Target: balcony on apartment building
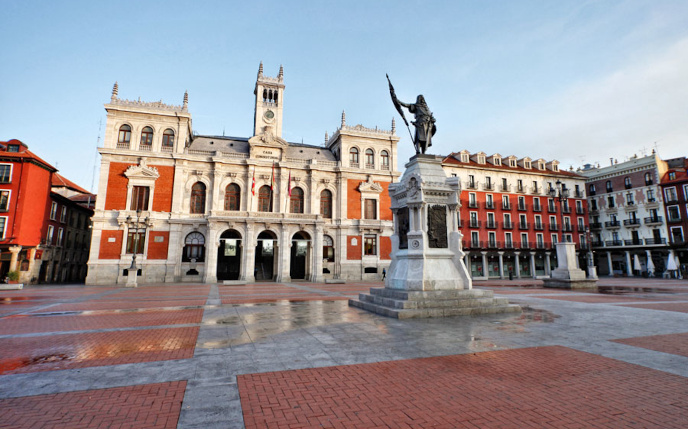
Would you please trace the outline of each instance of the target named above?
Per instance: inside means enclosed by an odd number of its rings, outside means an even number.
[[[528,205],[524,203],[520,202],[519,202],[517,206],[517,209],[520,211],[527,211],[528,209]]]
[[[527,222],[519,222],[519,229],[522,230],[528,230],[529,228],[529,223]]]
[[[639,227],[641,224],[641,220],[639,219],[627,219],[623,220],[623,225],[626,227]]]
[[[616,240],[606,240],[605,242],[605,246],[608,247],[623,246],[624,243],[623,240],[619,239],[614,239]]]
[[[663,218],[660,216],[656,216],[652,217],[645,217],[643,222],[647,225],[661,225],[663,222]]]
[[[504,221],[502,224],[502,228],[510,230],[514,228],[514,224],[510,221]]]
[[[512,209],[510,202],[503,201],[502,204],[502,210],[506,210],[508,211]]]
[[[543,223],[542,222],[538,222],[536,221],[533,225],[534,230],[539,231],[543,231],[545,227]]]
[[[485,202],[485,209],[495,209],[495,205],[494,201],[492,202]]]
[[[549,223],[548,226],[549,231],[558,231],[559,229],[559,227],[557,223],[556,222],[554,223]]]
[[[601,230],[602,228],[602,223],[598,222],[591,222],[589,225],[591,230]]]
[[[579,215],[585,215],[585,210],[582,206],[580,207],[576,207],[576,214]]]
[[[470,190],[474,190],[478,189],[478,187],[479,183],[475,181],[469,181],[466,181],[466,189]]]
[[[472,228],[480,228],[481,224],[481,222],[480,220],[470,219],[469,222],[469,227]]]
[[[540,212],[542,211],[542,207],[539,203],[535,202],[533,204],[533,211],[536,212]],[[527,209],[527,206],[526,207]]]
[[[485,224],[486,228],[491,229],[496,229],[498,226],[498,222],[493,220],[487,220]]]
[[[620,228],[621,223],[617,220],[612,220],[614,221],[606,221],[604,224],[605,228]]]
[[[658,238],[648,238],[644,239],[645,243],[645,245],[666,245],[667,242],[666,238],[662,238],[660,237]]]

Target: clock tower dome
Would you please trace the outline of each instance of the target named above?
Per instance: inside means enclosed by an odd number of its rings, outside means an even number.
[[[254,135],[260,135],[270,130],[275,137],[282,138],[282,133],[283,93],[284,93],[283,72],[283,67],[281,66],[277,77],[268,77],[263,74],[263,65],[261,61],[259,68],[254,93],[255,97],[254,126]]]

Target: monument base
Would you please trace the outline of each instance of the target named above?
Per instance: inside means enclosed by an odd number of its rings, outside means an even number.
[[[509,303],[507,298],[494,298],[492,291],[479,289],[419,291],[413,291],[383,288],[371,288],[370,294],[361,293],[358,300],[354,299],[349,299],[349,306],[357,307],[364,310],[388,317],[401,319],[458,316],[521,312],[521,306]]]
[[[597,290],[597,279],[579,279],[577,280],[567,279],[546,278],[544,281],[544,288],[555,288],[573,290]]]

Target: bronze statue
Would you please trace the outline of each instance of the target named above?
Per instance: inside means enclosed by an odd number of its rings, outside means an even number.
[[[406,107],[415,117],[415,121],[412,122],[415,128],[415,136],[411,135],[416,150],[416,154],[425,154],[427,150],[431,145],[431,139],[436,132],[435,119],[432,113],[429,109],[426,103],[423,95],[418,95],[416,102],[408,104],[402,102],[397,99],[394,89],[387,75],[392,100],[396,109],[400,114],[408,129],[408,123],[400,106]]]

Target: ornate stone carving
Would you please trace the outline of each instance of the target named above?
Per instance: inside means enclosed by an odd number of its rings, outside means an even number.
[[[383,187],[378,183],[376,183],[373,181],[371,176],[369,176],[367,181],[366,182],[362,182],[360,183],[358,188],[359,192],[367,192],[380,193],[383,191]]]
[[[448,248],[446,217],[446,207],[443,205],[428,206],[428,229],[427,233],[428,237],[428,246],[431,248]]]
[[[159,172],[155,167],[151,167],[147,166],[145,158],[141,158],[138,165],[134,166],[130,166],[123,174],[129,179],[151,179],[156,180],[159,176]]]

